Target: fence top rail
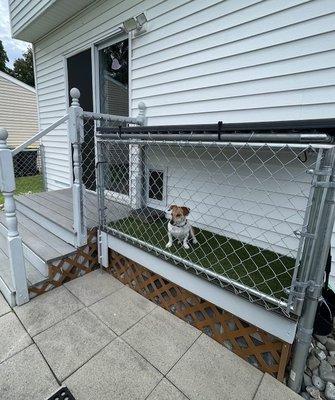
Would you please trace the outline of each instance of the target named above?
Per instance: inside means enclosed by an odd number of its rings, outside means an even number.
[[[219,126],[196,126],[192,127],[188,126],[154,127],[146,126],[148,127],[130,127],[126,128],[120,127],[97,127],[97,131],[100,136],[106,138],[112,138],[154,140],[169,140],[206,141],[214,141],[218,142],[222,141],[241,142],[258,142],[289,143],[335,143],[335,137],[328,133],[310,129],[281,131],[265,130],[252,130],[252,129],[241,131],[227,131]]]
[[[117,115],[109,114],[97,113],[84,111],[83,114],[83,118],[85,118],[99,120],[109,122],[107,121],[114,122],[118,122],[122,123],[123,122],[138,125],[143,125],[144,121],[143,117],[141,115],[137,117],[129,117]]]
[[[219,130],[224,133],[249,132],[262,132],[285,133],[306,131],[320,133],[326,133],[335,135],[335,118],[333,119],[309,120],[275,121],[261,122],[226,123],[221,121],[210,124],[193,124],[163,125],[159,125],[136,127],[126,127],[122,129],[125,132],[146,132],[147,130],[161,132],[167,131],[171,132],[176,131],[197,131],[216,132]]]
[[[68,114],[67,114],[55,122],[45,129],[37,133],[30,138],[14,149],[12,150],[12,154],[15,155],[22,151],[35,142],[40,139],[55,128],[68,120]]]
[[[246,142],[220,141],[196,140],[192,141],[177,139],[179,140],[167,140],[135,139],[120,137],[111,137],[111,135],[97,134],[97,142],[117,142],[123,144],[150,145],[167,145],[190,146],[222,147],[232,146],[239,147],[270,148],[286,148],[305,149],[309,148],[314,149],[329,149],[335,146],[333,144],[311,143],[310,142],[302,143],[268,142]]]

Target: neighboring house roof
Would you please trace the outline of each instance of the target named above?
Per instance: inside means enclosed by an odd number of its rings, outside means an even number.
[[[17,79],[8,74],[1,71],[0,72],[0,77],[1,77],[8,80],[9,81],[26,89],[36,94],[36,92],[35,88],[32,87]]]
[[[3,127],[8,130],[9,135],[8,140],[8,145],[11,147],[15,147],[22,143],[33,135],[38,132],[38,125],[37,102],[35,89],[28,85],[5,73],[0,71],[0,127]]]

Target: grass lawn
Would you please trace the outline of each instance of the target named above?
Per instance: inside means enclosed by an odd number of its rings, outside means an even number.
[[[282,298],[286,299],[287,295],[282,290],[291,284],[291,278],[295,262],[295,259],[232,239],[212,233],[206,230],[195,229],[196,237],[199,244],[190,244],[191,248],[186,251],[176,240],[170,249],[165,248],[167,241],[167,220],[159,219],[149,223],[137,217],[131,216],[111,224],[111,227],[122,232],[146,242],[152,245],[168,251],[205,268],[249,286],[267,294],[272,295],[277,298]]]
[[[22,177],[16,178],[16,189],[15,193],[16,195],[29,193],[36,193],[40,192],[44,190],[43,181],[42,175],[34,175],[36,176],[32,176]],[[3,196],[0,192],[0,204],[3,204],[4,200]]]

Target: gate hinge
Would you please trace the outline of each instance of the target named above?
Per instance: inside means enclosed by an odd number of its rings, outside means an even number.
[[[319,299],[321,293],[322,285],[318,284],[317,285],[315,281],[311,280],[304,282],[296,281],[293,282],[291,287],[283,289],[289,296],[290,294],[291,300],[288,305],[288,308],[297,315],[300,315],[302,310],[307,290],[310,296],[314,296]]]
[[[303,230],[302,231],[296,230],[293,233],[296,235],[294,236],[300,237],[304,237],[313,239],[315,238],[315,234],[307,232]]]
[[[310,169],[305,172],[308,174],[320,176],[329,176],[329,177],[333,175],[333,172],[331,168],[326,169],[320,170],[316,170]]]

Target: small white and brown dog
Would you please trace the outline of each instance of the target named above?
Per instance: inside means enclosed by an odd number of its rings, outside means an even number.
[[[168,211],[171,211],[171,215],[170,220],[168,224],[168,242],[166,245],[167,248],[171,248],[174,238],[178,240],[182,244],[185,249],[189,249],[188,240],[191,235],[193,244],[197,243],[193,227],[191,225],[187,220],[187,216],[190,212],[190,208],[175,205],[171,205]]]

